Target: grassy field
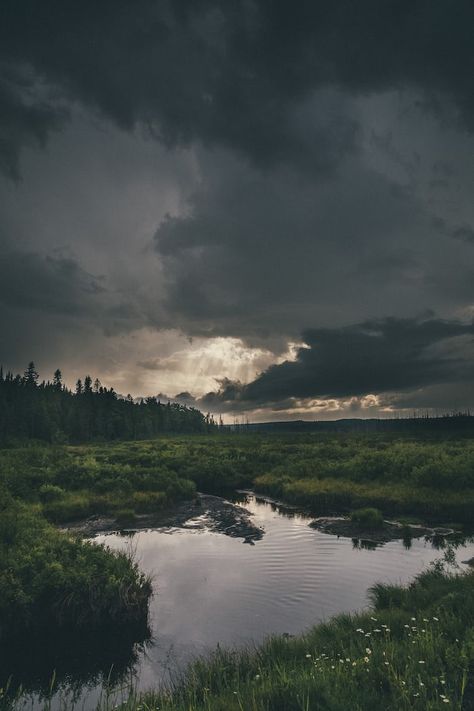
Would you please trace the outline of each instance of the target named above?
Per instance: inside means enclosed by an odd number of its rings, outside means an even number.
[[[220,435],[165,437],[156,440],[70,447],[35,445],[0,450],[0,480],[15,497],[34,505],[52,522],[62,522],[83,518],[93,514],[116,513],[124,509],[130,514],[156,511],[179,500],[192,498],[196,489],[209,493],[223,493],[239,487],[248,487],[305,507],[316,513],[341,512],[367,506],[379,507],[385,514],[414,515],[433,521],[471,522],[474,506],[474,441],[469,439],[426,440],[378,435]]]
[[[86,542],[75,536],[58,531],[51,522],[69,521],[100,513],[112,513],[119,520],[134,518],[135,511],[155,511],[166,503],[193,496],[195,489],[194,484],[179,479],[177,475],[167,471],[161,476],[156,469],[150,477],[150,471],[125,465],[109,465],[80,448],[74,450],[39,445],[26,445],[17,448],[0,450],[0,652],[18,646],[20,638],[34,643],[50,632],[71,639],[86,632],[101,634],[118,625],[123,629],[136,624],[142,636],[148,611],[148,601],[152,591],[151,582],[141,572],[132,557]]]
[[[151,585],[131,559],[56,530],[54,525],[96,515],[110,515],[119,523],[130,524],[142,513],[156,513],[181,500],[191,499],[197,490],[217,494],[248,487],[319,513],[347,512],[363,507],[375,507],[387,515],[417,517],[429,521],[471,524],[474,507],[474,442],[468,439],[429,440],[377,435],[220,435],[165,437],[156,440],[74,446],[53,446],[31,443],[0,450],[0,641],[5,649],[10,638],[45,633],[46,629],[63,630],[66,636],[80,629],[91,631],[124,625],[146,615]],[[456,577],[438,568],[420,577],[409,590],[379,587],[373,591],[374,614],[339,618],[297,639],[274,639],[255,652],[218,652],[212,660],[197,663],[171,697],[160,696],[130,697],[124,702],[127,707],[216,711],[227,709],[314,709],[403,709],[474,708],[472,678],[474,639],[474,575]]]
[[[94,447],[70,447],[25,443],[18,447],[0,449],[0,662],[23,640],[36,645],[45,634],[71,639],[84,634],[108,634],[108,630],[119,626],[123,631],[133,625],[139,630],[140,640],[145,633],[149,598],[152,592],[151,582],[141,572],[132,557],[87,542],[69,533],[61,532],[53,525],[102,514],[112,515],[119,525],[132,523],[138,513],[155,513],[165,506],[194,496],[196,488],[193,482],[182,477],[161,462],[160,447],[155,442],[149,443]]]

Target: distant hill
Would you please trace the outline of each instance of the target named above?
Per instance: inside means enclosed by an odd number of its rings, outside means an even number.
[[[331,421],[316,420],[314,421],[296,420],[227,425],[226,429],[232,431],[265,432],[284,433],[299,432],[303,433],[310,432],[419,432],[467,433],[472,432],[474,436],[474,417],[469,413],[455,413],[434,417],[426,417],[392,418],[388,419],[376,418],[365,419],[357,418],[348,418]]]

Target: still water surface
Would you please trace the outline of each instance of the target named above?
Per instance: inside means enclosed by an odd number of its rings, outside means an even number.
[[[149,606],[153,639],[150,645],[138,651],[132,671],[133,680],[139,688],[144,689],[168,682],[195,657],[207,653],[217,646],[236,646],[257,643],[269,635],[283,633],[296,634],[340,612],[355,611],[367,605],[367,589],[376,582],[407,582],[442,554],[423,539],[415,539],[408,550],[401,541],[390,542],[372,551],[355,547],[351,539],[325,534],[309,527],[309,518],[247,495],[244,505],[252,514],[253,522],[264,530],[263,538],[253,545],[245,544],[242,539],[196,528],[190,520],[187,528],[142,530],[129,537],[116,533],[101,534],[94,539],[117,550],[133,545],[140,567],[153,575],[155,594]],[[76,697],[79,707],[92,709],[100,692],[100,684],[97,677],[76,686]],[[458,562],[474,556],[474,544],[469,543],[456,550]],[[51,707],[60,706],[57,696]],[[67,680],[74,685],[74,673]]]
[[[310,528],[307,516],[286,511],[249,495],[244,505],[253,515],[253,522],[264,529],[265,535],[253,545],[244,544],[242,540],[207,531],[187,530],[148,530],[137,533],[133,539],[141,568],[154,575],[156,593],[151,603],[151,623],[155,638],[153,646],[141,655],[137,671],[138,683],[143,689],[152,686],[175,670],[183,668],[192,658],[209,651],[217,645],[232,646],[258,642],[269,635],[284,633],[296,634],[337,613],[358,610],[367,605],[367,589],[376,582],[407,582],[442,554],[422,539],[414,540],[410,549],[406,549],[401,541],[391,542],[374,550],[355,548],[351,539],[326,534]],[[114,548],[124,548],[124,538],[116,534],[99,536],[100,541]],[[474,555],[474,544],[470,544],[457,550],[459,562]]]

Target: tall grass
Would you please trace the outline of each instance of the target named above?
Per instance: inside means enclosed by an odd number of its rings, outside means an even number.
[[[315,514],[324,514],[340,512],[348,512],[356,508],[373,507],[391,515],[415,514],[429,521],[438,522],[456,521],[460,523],[472,524],[474,507],[474,488],[456,490],[454,482],[452,491],[440,490],[426,486],[422,487],[406,482],[374,481],[361,483],[348,479],[332,478],[316,478],[294,479],[274,475],[270,473],[256,478],[254,484],[255,490],[280,498],[289,503],[305,506]]]
[[[59,533],[43,517],[58,522],[105,512],[132,518],[137,513],[155,511],[172,502],[193,497],[197,488],[214,494],[245,485],[319,512],[349,511],[355,508],[376,507],[385,513],[414,514],[433,520],[471,523],[474,506],[474,441],[417,441],[376,436],[294,436],[226,436],[194,438],[165,438],[154,441],[69,447],[28,446],[0,451],[0,643],[8,650],[5,640],[50,629],[98,629],[104,623],[119,627],[125,620],[145,614],[152,586],[131,560]],[[372,590],[373,612],[360,615],[339,617],[299,638],[273,638],[256,650],[217,651],[211,659],[196,662],[184,678],[168,693],[128,694],[120,701],[125,709],[175,711],[265,710],[384,711],[432,710],[451,708],[466,711],[474,708],[474,575],[459,576],[437,567],[419,577],[411,587],[377,586]],[[104,695],[101,706],[108,707],[114,695]]]
[[[378,585],[371,591],[373,609],[365,614],[339,616],[299,637],[274,637],[255,650],[229,651],[218,649],[210,659],[195,662],[181,681],[169,692],[132,693],[118,701],[120,708],[141,711],[311,711],[438,711],[442,709],[473,710],[474,703],[474,574],[462,575],[448,572],[439,565],[420,575],[408,588]]]
[[[474,441],[469,439],[455,440],[449,439],[429,440],[377,435],[313,435],[286,436],[266,435],[228,435],[193,437],[166,437],[152,441],[89,445],[73,447],[36,445],[0,450],[0,479],[14,496],[42,507],[45,515],[53,521],[60,522],[132,507],[137,513],[154,511],[180,500],[192,498],[197,489],[209,493],[221,493],[240,487],[254,487],[261,491],[310,508],[316,512],[347,511],[354,508],[377,507],[387,514],[414,514],[434,520],[450,520],[469,523],[474,505]]]
[[[119,624],[135,623],[147,618],[148,600],[152,592],[151,581],[140,570],[135,560],[127,553],[111,551],[102,546],[84,541],[58,531],[45,521],[39,512],[13,499],[5,490],[0,495],[0,653],[21,639],[61,632],[65,635],[75,635],[84,631],[99,630]]]

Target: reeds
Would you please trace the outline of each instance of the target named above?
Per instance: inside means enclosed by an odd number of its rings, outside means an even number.
[[[119,702],[119,708],[140,711],[304,711],[308,710],[335,711],[438,711],[442,709],[468,710],[474,708],[474,575],[456,575],[437,566],[422,575],[406,589],[378,586],[372,591],[373,611],[357,615],[342,615],[300,637],[276,637],[254,650],[233,651],[217,650],[211,658],[195,662],[181,681],[168,693],[130,694]]]

